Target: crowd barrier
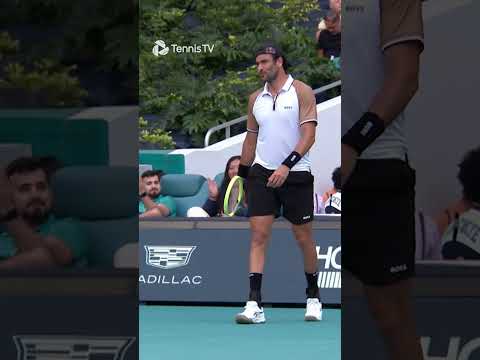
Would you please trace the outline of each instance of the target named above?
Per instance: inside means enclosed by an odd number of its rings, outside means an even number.
[[[93,359],[134,360],[138,359],[138,291],[136,270],[108,270],[103,271],[87,270],[36,271],[35,273],[0,273],[0,307],[1,311],[0,348],[1,359],[37,360],[48,359]]]
[[[228,218],[196,219],[162,219],[151,221],[141,221],[139,233],[139,289],[141,301],[195,302],[244,302],[248,293],[248,268],[250,232],[248,219]],[[293,236],[290,224],[284,220],[277,220],[274,224],[265,267],[262,296],[265,303],[304,303],[306,283],[304,273],[303,258]],[[313,222],[313,229],[319,263],[319,282],[322,300],[325,304],[339,304],[341,292],[341,269],[340,216],[317,216]]]

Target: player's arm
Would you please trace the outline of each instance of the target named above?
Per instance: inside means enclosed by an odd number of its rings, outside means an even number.
[[[299,116],[300,138],[293,151],[284,161],[282,164],[286,166],[290,169],[308,152],[315,142],[317,119],[316,102],[314,94],[311,88],[304,84],[296,86],[299,106]]]
[[[342,144],[347,145],[359,155],[365,150],[406,107],[418,89],[419,67],[419,58],[423,48],[423,24],[421,6],[421,0],[381,0],[381,44],[384,55],[385,70],[383,82],[367,111],[342,138]]]
[[[241,158],[240,163],[238,175],[244,178],[248,177],[248,169],[252,164],[255,158],[255,153],[256,149],[259,126],[253,114],[253,107],[256,97],[258,93],[256,92],[249,97],[248,109],[247,122],[247,131],[245,139],[242,146]]]

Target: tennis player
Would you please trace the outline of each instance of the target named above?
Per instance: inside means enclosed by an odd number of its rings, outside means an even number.
[[[283,206],[283,215],[292,225],[293,232],[299,246],[303,253],[305,274],[307,281],[307,308],[304,320],[322,320],[322,307],[319,296],[316,247],[312,235],[313,205],[313,180],[309,151],[315,140],[315,130],[317,123],[316,103],[312,89],[301,81],[295,80],[286,72],[287,64],[284,56],[276,46],[266,46],[257,52],[256,57],[257,72],[265,83],[264,87],[250,95],[248,106],[247,133],[243,146],[238,175],[247,179],[251,234],[250,257],[250,289],[249,298],[244,310],[236,316],[237,323],[255,324],[265,322],[265,316],[262,305],[261,288],[267,244],[270,237],[273,222]]]
[[[421,0],[365,0],[360,2],[344,0],[344,26],[342,30],[342,170],[341,179],[346,182],[342,188],[343,201],[342,222],[342,266],[362,282],[372,316],[384,340],[390,359],[399,360],[419,360],[423,358],[421,347],[416,332],[411,295],[412,277],[414,273],[415,239],[415,213],[414,200],[415,172],[408,164],[404,109],[418,90],[419,60],[423,47],[423,26]]]

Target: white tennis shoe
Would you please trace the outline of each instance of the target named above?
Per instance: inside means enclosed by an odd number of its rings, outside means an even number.
[[[235,318],[236,323],[241,324],[254,324],[265,323],[266,319],[263,309],[259,307],[256,301],[248,301],[245,306],[243,312],[237,314]]]
[[[307,301],[305,317],[305,321],[318,321],[322,320],[322,305],[318,298],[308,298]]]

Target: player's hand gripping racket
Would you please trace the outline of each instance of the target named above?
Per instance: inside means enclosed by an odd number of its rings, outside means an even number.
[[[230,181],[227,187],[225,194],[223,207],[223,211],[226,216],[234,216],[236,212],[241,205],[243,201],[245,195],[244,186],[244,179],[239,176],[234,176]]]

